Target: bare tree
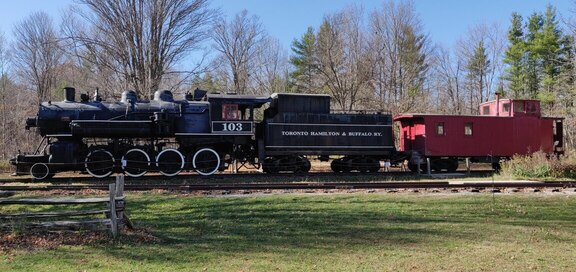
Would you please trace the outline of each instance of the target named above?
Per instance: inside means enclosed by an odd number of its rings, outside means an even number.
[[[214,27],[212,34],[212,38],[214,42],[213,48],[221,54],[218,57],[220,64],[228,67],[227,72],[233,83],[233,91],[240,94],[246,93],[249,83],[250,72],[254,67],[254,61],[261,52],[263,42],[266,40],[267,36],[261,23],[259,18],[255,16],[248,17],[248,11],[244,10],[234,16],[234,19],[228,22],[222,18],[218,20]]]
[[[350,7],[339,13],[332,15],[326,16],[318,34],[317,43],[318,48],[317,52],[319,63],[318,71],[326,88],[328,89],[341,110],[350,111],[354,109],[359,99],[360,92],[367,87],[372,75],[371,60],[367,52],[367,47],[362,24],[362,10],[354,7]]]
[[[2,99],[4,99],[5,95],[4,95],[7,90],[7,85],[9,80],[8,75],[8,71],[9,55],[5,45],[5,37],[3,32],[0,32],[0,94]]]
[[[36,88],[31,89],[25,86],[31,84],[30,81],[26,81],[21,85],[17,84],[15,76],[14,66],[11,65],[11,53],[7,48],[3,33],[0,32],[0,123],[1,131],[0,158],[6,159],[15,154],[18,148],[31,149],[38,141],[38,135],[24,130],[24,125],[23,120],[27,117],[33,115],[37,110],[38,99],[37,95]]]
[[[106,40],[105,36],[93,26],[87,26],[86,22],[75,16],[78,6],[71,6],[69,10],[63,18],[62,26],[63,38],[61,41],[62,48],[68,54],[65,54],[66,59],[63,69],[63,78],[69,82],[69,84],[81,90],[99,89],[101,96],[105,99],[109,99],[120,95],[119,90],[133,89],[131,82],[127,79],[124,73],[124,65],[112,55],[108,54],[104,48],[96,43],[91,43],[91,41]],[[84,37],[89,37],[91,40],[84,40]]]
[[[277,92],[286,92],[287,88],[288,61],[285,52],[277,39],[269,37],[260,45],[261,47],[260,54],[256,56],[256,61],[258,64],[253,71],[255,84],[254,88],[256,94],[269,94]]]
[[[448,49],[442,47],[438,47],[435,64],[432,69],[431,80],[437,94],[436,102],[438,111],[444,113],[458,114],[459,115],[463,113],[465,102],[462,87],[463,83],[462,82],[462,63],[459,59],[454,60],[452,55]]]
[[[15,26],[13,32],[15,41],[13,47],[13,62],[22,81],[26,83],[32,88],[36,90],[38,95],[38,101],[45,101],[50,100],[51,90],[55,84],[58,70],[57,67],[60,64],[62,53],[58,45],[56,32],[54,28],[52,19],[45,12],[38,12],[33,14]]]
[[[430,63],[430,56],[433,51],[430,47],[428,37],[422,33],[422,25],[416,13],[412,2],[397,3],[393,1],[386,1],[381,8],[372,12],[370,19],[370,34],[369,41],[371,53],[374,59],[374,83],[375,92],[382,107],[386,106],[394,113],[424,108],[423,103],[425,103],[424,84]]]
[[[0,113],[2,117],[1,121],[2,131],[2,159],[6,159],[6,150],[8,134],[11,132],[7,129],[8,119],[9,114],[8,111],[8,98],[9,86],[10,82],[7,71],[8,59],[8,55],[5,46],[5,41],[4,34],[0,31],[0,93],[1,113]]]
[[[66,28],[66,35],[77,50],[79,57],[94,64],[97,69],[105,68],[116,73],[141,96],[149,97],[161,86],[163,78],[167,73],[180,72],[172,68],[191,52],[201,49],[202,43],[208,36],[209,27],[216,13],[213,9],[209,8],[209,0],[79,0],[78,2],[86,7],[87,11],[78,7],[73,11],[84,21],[80,22],[70,19]],[[83,22],[91,26],[91,30],[83,26]]]
[[[571,63],[563,68],[559,77],[558,89],[563,89],[559,98],[561,102],[556,104],[554,108],[550,110],[549,114],[557,116],[561,116],[565,117],[564,124],[564,129],[565,143],[567,147],[573,150],[576,146],[576,107],[575,103],[576,99],[576,55],[573,50],[572,53],[567,58],[567,62]],[[568,9],[568,16],[561,19],[566,26],[567,32],[571,38],[569,42],[572,48],[576,48],[576,1],[572,1],[572,8]]]
[[[481,24],[470,27],[467,34],[456,43],[456,55],[457,61],[470,64],[470,60],[478,60],[480,45],[483,49],[484,53],[479,55],[485,55],[484,61],[489,64],[483,72],[477,69],[484,65],[467,65],[465,71],[469,79],[475,78],[469,81],[465,86],[465,90],[469,99],[468,103],[470,106],[467,113],[477,113],[478,110],[477,105],[488,100],[498,87],[499,81],[499,77],[502,73],[503,65],[502,60],[506,44],[504,32],[498,24],[487,25]],[[478,75],[479,71],[483,73],[480,81]]]

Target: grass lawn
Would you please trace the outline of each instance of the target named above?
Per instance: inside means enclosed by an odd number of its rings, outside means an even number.
[[[206,197],[153,193],[128,194],[128,209],[135,225],[152,233],[157,239],[145,242],[136,242],[125,236],[115,243],[95,242],[84,245],[64,245],[55,249],[15,250],[0,251],[0,271],[175,271],[406,271],[528,271],[574,271],[576,267],[576,195],[514,194],[510,195],[464,194],[445,195],[387,194],[329,194]]]

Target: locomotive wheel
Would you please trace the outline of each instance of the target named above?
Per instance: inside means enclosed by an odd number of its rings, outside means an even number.
[[[305,173],[309,172],[311,168],[311,164],[309,160],[305,157],[303,156],[299,156],[295,158],[295,169],[293,172],[301,173]]]
[[[301,157],[302,163],[300,168],[299,171],[303,173],[308,173],[311,169],[311,165],[310,161],[306,158],[305,157]]]
[[[416,164],[409,163],[408,166],[408,168],[411,172],[416,173],[418,172],[418,165]],[[427,170],[427,164],[424,163],[420,165],[420,171],[421,173],[425,173]]]
[[[346,157],[341,160],[340,168],[342,172],[347,173],[348,173],[352,171],[354,166],[353,165],[353,161],[348,157]]]
[[[50,173],[50,170],[48,166],[44,163],[35,163],[30,169],[30,173],[34,179],[39,180],[43,180],[49,178],[50,178],[54,175]]]
[[[86,156],[85,163],[85,168],[88,173],[92,176],[98,178],[104,178],[109,176],[112,174],[115,162],[113,155],[109,152],[103,149],[99,149],[91,152]]]
[[[279,169],[277,165],[274,160],[270,158],[266,158],[263,163],[262,166],[263,172],[271,174],[274,174],[279,172]]]
[[[220,166],[220,157],[216,151],[210,148],[204,148],[197,151],[194,155],[192,161],[193,167],[198,174],[206,176],[211,175],[217,172]]]
[[[122,158],[122,168],[125,174],[131,177],[138,177],[142,176],[147,173],[147,169],[149,169],[150,163],[150,158],[146,152],[140,149],[132,149],[127,151],[125,155]]]
[[[162,150],[157,156],[156,159],[156,165],[158,168],[160,173],[165,176],[174,176],[180,173],[183,168],[185,163],[184,156],[179,151],[175,149],[170,148]]]
[[[368,167],[368,171],[371,172],[377,172],[381,169],[380,162],[381,161],[374,159],[370,162],[370,166]]]
[[[448,169],[448,162],[444,162],[443,160],[431,160],[431,170],[435,171],[436,172],[441,172],[444,168]]]
[[[450,161],[449,159],[447,170],[449,172],[456,172],[458,168],[459,164],[459,163],[457,159],[451,159]]]
[[[338,172],[342,172],[343,170],[344,165],[343,164],[342,159],[336,159],[331,162],[331,167],[332,171],[338,173]]]
[[[360,172],[378,172],[380,168],[380,161],[372,158],[360,158],[355,160],[354,159],[355,168]]]

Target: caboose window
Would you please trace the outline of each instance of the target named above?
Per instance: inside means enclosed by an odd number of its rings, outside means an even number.
[[[487,106],[483,106],[483,110],[482,114],[485,115],[490,115],[490,107],[488,104]]]
[[[503,106],[503,112],[510,112],[510,103],[504,103]]]
[[[445,135],[444,132],[444,122],[438,122],[440,123],[436,123],[436,129],[437,135]]]
[[[471,122],[467,122],[466,124],[465,122],[464,130],[464,134],[468,136],[474,135],[473,134],[473,123]]]
[[[240,116],[238,108],[238,104],[223,104],[222,107],[222,120],[239,120],[240,118]]]
[[[519,113],[525,112],[524,101],[515,101],[514,104],[514,112],[521,112]]]

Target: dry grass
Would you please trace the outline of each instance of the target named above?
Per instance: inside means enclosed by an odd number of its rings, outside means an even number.
[[[562,156],[560,158],[550,157],[546,154],[542,152],[537,152],[531,155],[519,156],[514,156],[510,161],[506,161],[502,163],[501,175],[506,177],[524,179],[544,179],[548,178],[559,179],[576,179],[576,153],[572,152]]]

